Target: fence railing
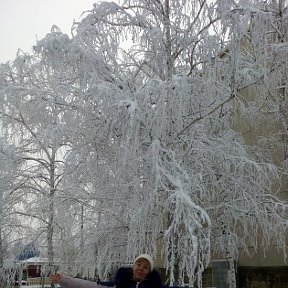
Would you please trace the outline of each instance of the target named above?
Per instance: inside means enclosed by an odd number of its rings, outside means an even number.
[[[44,285],[46,286],[51,284],[51,281],[49,277],[44,277],[44,279],[41,277],[37,277],[33,278],[28,278],[27,281],[27,286],[37,286],[41,287],[41,286],[43,282],[41,281],[44,281]]]

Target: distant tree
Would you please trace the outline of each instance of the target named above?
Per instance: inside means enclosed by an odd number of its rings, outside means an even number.
[[[8,144],[4,137],[0,137],[0,142],[0,212],[0,280],[0,287],[7,287],[11,282],[15,273],[15,270],[11,270],[10,263],[12,256],[9,252],[11,251],[11,245],[17,236],[19,237],[25,226],[21,224],[16,216],[15,212],[17,209],[17,205],[21,205],[21,194],[17,190],[16,181],[18,172],[18,168],[21,162],[16,148],[12,145]],[[7,273],[8,270],[11,273]]]
[[[60,192],[62,176],[65,162],[65,156],[70,150],[65,132],[71,129],[63,115],[68,111],[73,111],[73,98],[69,85],[73,85],[73,79],[68,74],[71,70],[66,68],[63,61],[59,62],[62,47],[57,45],[57,39],[51,34],[46,38],[53,46],[54,59],[47,51],[41,51],[42,42],[38,43],[37,51],[33,57],[29,55],[19,55],[11,64],[4,67],[1,72],[3,86],[1,88],[1,116],[2,124],[9,132],[9,140],[22,152],[21,173],[22,191],[25,196],[25,201],[19,208],[17,213],[32,222],[37,234],[31,235],[35,240],[43,238],[43,234],[48,251],[49,269],[52,269],[54,262],[54,253],[53,242],[55,223],[55,213],[57,205],[62,203],[57,200]],[[60,34],[61,42],[69,44],[69,39],[55,28],[55,35]]]
[[[40,255],[40,252],[35,245],[35,243],[30,243],[26,245],[25,245],[21,252],[16,257],[17,260],[25,260],[30,258],[35,257]]]
[[[87,198],[87,191],[94,181],[93,166],[86,168],[76,164],[78,159],[84,159],[89,162],[89,150],[82,149],[83,144],[96,147],[100,129],[97,119],[97,113],[101,114],[101,110],[90,96],[97,92],[94,86],[90,87],[91,81],[105,76],[104,69],[94,69],[103,62],[93,51],[79,45],[79,41],[73,41],[61,33],[57,27],[53,27],[51,32],[34,46],[34,55],[20,54],[13,62],[1,67],[1,112],[2,126],[9,131],[8,138],[22,153],[21,171],[19,171],[21,187],[25,200],[18,210],[18,215],[26,220],[33,221],[31,237],[36,241],[47,247],[49,262],[49,269],[53,269],[55,249],[58,257],[63,255],[65,264],[68,258],[67,266],[71,267],[70,262],[79,262],[79,254],[75,250],[84,244],[83,218],[86,214],[85,227],[91,222],[95,225],[92,215],[96,218],[100,210],[93,206],[96,198],[92,195]],[[88,112],[96,123],[89,123],[82,120]],[[106,147],[102,156],[111,158],[108,151],[110,145]],[[110,125],[103,116],[102,121],[106,126]],[[79,236],[77,226],[81,229]],[[80,211],[85,207],[85,213]],[[89,226],[86,231],[91,231]],[[103,149],[106,143],[102,143]],[[106,168],[105,172],[110,171]],[[95,153],[94,149],[91,154]]]

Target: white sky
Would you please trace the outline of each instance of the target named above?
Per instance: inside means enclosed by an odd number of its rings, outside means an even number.
[[[37,40],[42,39],[46,34],[50,32],[52,25],[57,25],[62,31],[70,36],[71,27],[73,23],[73,19],[79,20],[82,12],[93,9],[93,4],[98,0],[0,0],[0,63],[15,59],[18,48],[19,48],[25,52],[30,52],[33,45],[35,45]]]

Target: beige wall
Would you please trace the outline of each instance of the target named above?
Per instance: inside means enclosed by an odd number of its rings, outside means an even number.
[[[266,251],[264,256],[263,250],[261,248],[256,252],[251,249],[251,257],[244,255],[241,256],[238,261],[238,266],[248,266],[269,267],[273,267],[286,266],[288,269],[288,265],[286,262],[285,264],[283,253],[282,251],[278,252],[276,247],[270,247],[272,248],[267,251]]]

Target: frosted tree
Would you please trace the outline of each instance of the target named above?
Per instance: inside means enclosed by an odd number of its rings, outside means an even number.
[[[67,68],[69,63],[65,65],[65,59],[61,59],[64,45],[69,46],[69,38],[58,31],[57,27],[52,27],[53,31],[36,46],[34,55],[20,55],[8,65],[2,67],[1,74],[1,117],[2,125],[9,132],[8,138],[22,153],[21,173],[22,181],[21,189],[25,195],[25,200],[17,213],[26,219],[34,220],[32,225],[35,229],[34,239],[44,242],[48,252],[49,270],[53,269],[54,259],[54,231],[56,224],[55,213],[57,206],[62,203],[58,201],[61,188],[61,183],[65,158],[69,150],[68,140],[65,136],[72,128],[67,124],[69,120],[69,112],[73,111],[73,82],[80,79],[73,79],[73,75],[68,73],[73,70]]]
[[[287,1],[266,1],[251,8],[251,2],[241,1],[234,11],[228,4],[228,10],[222,9],[221,20],[226,24],[228,44],[220,58],[226,68],[218,70],[220,75],[231,88],[232,95],[235,99],[235,118],[233,127],[243,134],[246,143],[250,145],[249,153],[255,156],[258,162],[270,162],[279,165],[279,171],[273,171],[281,174],[281,181],[271,175],[265,179],[251,170],[248,175],[254,175],[255,182],[248,183],[243,191],[234,181],[233,187],[239,191],[232,193],[234,198],[229,200],[229,196],[220,187],[218,190],[222,196],[219,195],[221,211],[218,215],[226,215],[224,218],[217,216],[220,221],[213,227],[218,229],[213,232],[215,240],[221,237],[223,241],[216,241],[215,251],[220,250],[231,259],[229,267],[234,266],[233,261],[237,256],[240,249],[249,255],[252,247],[257,251],[260,246],[264,254],[269,247],[274,245],[283,252],[283,258],[286,259],[287,248],[285,246],[285,231],[287,231],[287,219],[285,215],[287,208],[287,198],[285,186],[286,181],[286,142],[285,119],[282,108],[285,97],[285,81],[283,77],[287,70],[287,62],[283,56],[283,43],[287,42],[285,23],[287,16]],[[257,194],[257,200],[259,204],[251,206],[251,196],[255,190],[254,185],[261,188]],[[240,198],[249,199],[247,203],[243,202],[237,209],[233,203]],[[233,211],[236,216],[233,221],[227,214],[232,212],[224,203],[234,206]],[[250,231],[258,231],[258,235],[264,235],[260,241],[255,237],[251,237]],[[223,174],[221,171],[218,182],[222,183]],[[226,177],[223,183],[229,186],[229,181]],[[257,170],[265,175],[262,171],[258,166]],[[250,162],[245,168],[254,164]],[[212,215],[216,216],[216,208]],[[239,192],[242,196],[236,197]],[[286,198],[286,202],[281,201]],[[272,235],[277,235],[276,239]],[[226,13],[230,11],[234,13]]]
[[[14,256],[11,247],[13,242],[19,237],[18,239],[22,238],[21,233],[25,228],[25,224],[20,222],[15,212],[17,211],[17,206],[21,205],[21,193],[19,193],[19,188],[16,181],[19,167],[21,163],[21,159],[15,148],[7,143],[2,136],[0,139],[0,161],[1,165],[0,170],[0,217],[0,271],[1,287],[7,287],[13,282],[16,269],[11,262],[11,258]]]
[[[90,195],[92,188],[102,183],[102,188],[107,181],[107,170],[111,175],[112,168],[104,167],[97,176],[93,173],[95,161],[88,167],[83,167],[76,160],[88,161],[95,156],[95,148],[102,152],[97,159],[99,168],[101,163],[110,162],[113,154],[109,142],[113,143],[109,137],[105,143],[101,137],[101,133],[107,133],[107,128],[101,132],[102,124],[106,128],[110,125],[105,116],[101,117],[101,99],[97,102],[90,96],[96,93],[101,85],[94,85],[92,81],[99,81],[109,75],[105,69],[104,62],[92,49],[88,49],[77,40],[73,41],[61,33],[55,25],[49,34],[35,45],[33,55],[20,55],[12,62],[1,67],[1,113],[2,125],[9,132],[7,137],[24,153],[22,165],[22,189],[25,199],[24,206],[19,207],[18,215],[25,219],[34,219],[32,227],[36,230],[30,235],[43,246],[47,247],[50,271],[55,261],[55,252],[57,258],[61,257],[65,267],[69,267],[74,271],[78,267],[79,255],[84,259],[88,256],[77,252],[77,248],[84,246],[85,238],[89,237],[88,231],[92,231],[91,226],[103,211],[101,207],[101,202],[94,205],[95,199],[99,200],[101,196]],[[93,117],[86,122],[82,120],[87,115]],[[87,145],[93,148],[92,153],[87,149]],[[80,234],[76,227],[81,227]]]
[[[262,135],[261,143],[269,152],[269,147],[273,138],[278,139],[278,144],[276,140],[274,144],[279,145],[277,149],[284,152],[284,156],[281,154],[277,156],[275,152],[271,150],[272,157],[281,165],[286,165],[287,151],[287,117],[286,113],[287,99],[287,76],[287,61],[286,56],[287,40],[288,40],[286,31],[287,23],[287,1],[268,1],[259,7],[259,11],[251,13],[247,13],[251,18],[251,24],[248,31],[242,31],[242,36],[245,40],[246,45],[246,49],[238,54],[239,62],[237,75],[239,87],[243,88],[246,82],[250,83],[250,93],[246,93],[249,97],[242,96],[243,101],[252,107],[248,112],[257,104],[258,108],[256,113],[250,113],[250,117],[256,114],[258,121],[252,120],[255,126],[260,124],[259,119],[264,117],[267,119],[265,123],[269,127],[271,139],[266,135]],[[265,95],[262,97],[256,97],[253,95]]]
[[[183,284],[186,275],[191,286],[196,278],[201,287],[201,275],[209,260],[210,249],[223,255],[230,263],[230,287],[236,287],[233,262],[237,257],[239,246],[244,242],[250,243],[256,240],[250,232],[259,229],[264,233],[264,244],[268,247],[274,235],[283,235],[287,224],[286,212],[288,207],[278,199],[270,194],[273,184],[279,181],[277,167],[263,158],[259,149],[248,147],[232,125],[237,114],[234,110],[240,91],[254,83],[251,78],[241,79],[238,72],[243,73],[240,53],[244,46],[244,32],[249,30],[252,15],[263,12],[259,6],[249,10],[247,1],[238,2],[222,1],[213,3],[202,1],[121,1],[121,5],[105,2],[94,5],[94,9],[75,27],[75,39],[102,57],[105,63],[101,80],[91,82],[90,87],[95,87],[94,101],[100,106],[97,115],[105,118],[109,126],[102,125],[101,133],[114,149],[115,164],[109,176],[113,181],[113,187],[108,188],[115,198],[103,203],[106,212],[117,207],[121,213],[120,217],[127,225],[122,231],[122,240],[127,232],[128,250],[123,252],[130,259],[143,249],[154,255],[159,252],[159,237],[163,237],[163,255],[171,283]],[[110,249],[102,249],[98,256],[98,265],[116,255],[101,253]],[[284,236],[274,240],[284,249]],[[229,48],[229,58],[221,57],[224,48]],[[113,242],[110,238],[101,245],[110,248]],[[103,223],[110,228],[108,212]],[[244,209],[248,198],[251,208]],[[266,209],[273,212],[268,217]]]

